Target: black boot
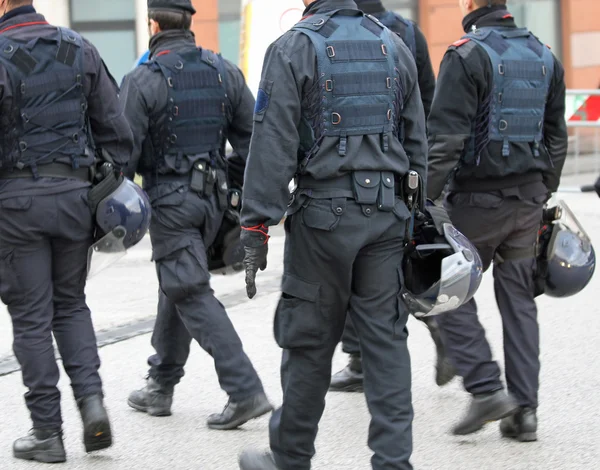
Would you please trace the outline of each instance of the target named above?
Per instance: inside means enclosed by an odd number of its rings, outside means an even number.
[[[66,455],[63,443],[62,435],[62,431],[56,430],[51,430],[33,429],[28,436],[18,439],[14,442],[13,449],[13,454],[16,459],[31,460],[46,463],[61,463],[66,461]]]
[[[272,453],[268,452],[264,452],[262,453],[251,449],[247,449],[242,452],[239,459],[239,468],[242,470],[281,470],[275,463]]]
[[[435,344],[437,356],[435,382],[440,387],[450,382],[456,376],[456,371],[446,354],[442,341],[438,323],[437,322],[434,317],[425,317],[421,319],[426,325]]]
[[[473,433],[483,428],[484,424],[507,417],[517,412],[519,408],[514,399],[505,393],[503,389],[489,393],[474,395],[470,404],[466,415],[460,423],[453,428],[453,435],[465,435]]]
[[[359,354],[351,354],[350,357],[349,363],[345,368],[338,372],[332,377],[329,389],[331,391],[356,392],[363,392],[363,381],[364,379],[362,369],[362,362]]]
[[[527,407],[523,407],[514,415],[503,419],[500,424],[500,430],[503,437],[514,438],[522,442],[532,442],[537,441],[537,418],[535,409]]]
[[[105,408],[103,404],[103,397],[99,394],[84,397],[77,401],[83,424],[83,439],[86,452],[93,452],[108,448],[112,445],[112,434],[109,419]]]
[[[242,425],[248,421],[259,417],[273,411],[273,407],[268,400],[264,392],[262,392],[239,402],[235,402],[230,399],[224,409],[222,413],[209,416],[207,423],[209,428],[217,430],[229,430],[234,429]]]
[[[147,380],[147,386],[140,390],[134,391],[129,395],[128,402],[129,406],[139,411],[145,412],[152,416],[170,416],[173,397],[173,387],[169,388],[162,386],[150,376]]]

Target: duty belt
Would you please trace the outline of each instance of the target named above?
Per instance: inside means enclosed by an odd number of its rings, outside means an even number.
[[[91,169],[87,167],[75,169],[74,170],[70,164],[61,163],[54,163],[39,165],[37,167],[37,176],[42,177],[67,178],[77,179],[88,182],[92,180]],[[30,166],[22,169],[15,168],[11,170],[5,169],[0,171],[0,179],[23,179],[28,178],[33,179],[34,175]]]
[[[360,205],[377,205],[380,210],[388,211],[394,209],[396,197],[401,195],[400,186],[396,181],[396,177],[393,172],[360,170],[348,173],[338,178],[319,180],[307,175],[299,176],[295,196],[304,195],[314,199],[322,199],[345,198],[353,199]]]

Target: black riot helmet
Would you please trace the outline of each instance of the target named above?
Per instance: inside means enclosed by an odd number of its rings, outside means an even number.
[[[539,232],[537,248],[536,295],[545,294],[552,297],[568,297],[576,294],[583,290],[589,283],[595,271],[595,253],[590,239],[579,222],[565,202],[561,200],[553,207],[544,211],[544,220]]]
[[[428,201],[427,206],[415,224],[414,235],[406,248],[403,262],[404,282],[401,294],[411,314],[418,318],[435,315],[455,309],[467,302],[473,297],[481,282],[483,273],[481,258],[473,244],[453,226],[445,210]]]

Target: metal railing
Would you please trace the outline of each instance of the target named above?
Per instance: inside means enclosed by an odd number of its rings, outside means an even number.
[[[587,113],[578,111],[574,114],[580,116],[581,120],[577,121],[571,121],[567,120],[567,126],[569,130],[569,146],[568,155],[562,175],[600,174],[600,120],[592,121],[588,119]],[[600,96],[600,89],[588,90],[579,90],[573,89],[566,92],[567,96],[568,105],[578,107],[590,96]]]

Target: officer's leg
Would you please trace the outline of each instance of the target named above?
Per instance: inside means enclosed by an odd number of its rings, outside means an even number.
[[[166,255],[157,260],[157,268],[160,285],[164,294],[176,307],[182,321],[189,333],[213,358],[221,387],[230,397],[231,404],[219,415],[209,417],[209,426],[215,429],[230,429],[238,426],[249,419],[268,412],[272,408],[265,397],[261,381],[245,352],[241,341],[223,306],[216,298],[210,284],[204,235],[212,241],[222,218],[222,213],[217,208],[216,198],[205,199],[188,192],[184,202],[179,206],[171,208],[162,217],[155,219],[153,241],[166,243]]]
[[[404,233],[403,225],[391,214],[380,214],[382,220],[393,218],[393,224],[380,240],[363,248],[359,253],[354,265],[353,293],[350,311],[360,339],[364,369],[364,388],[368,406],[372,417],[369,434],[369,446],[373,450],[372,465],[374,470],[392,469],[411,470],[410,458],[412,451],[412,429],[413,411],[411,401],[411,372],[410,359],[407,343],[408,332],[406,326],[408,311],[399,298],[402,279],[402,237],[397,236]]]
[[[537,308],[534,298],[533,274],[535,265],[534,248],[542,214],[542,205],[531,202],[517,202],[521,206],[517,213],[518,226],[513,235],[506,240],[499,250],[500,255],[505,258],[494,265],[494,284],[497,302],[503,321],[505,366],[508,391],[516,398],[521,410],[517,415],[504,421],[501,426],[502,433],[527,441],[536,440],[537,422],[535,412],[538,405],[539,374],[540,370],[539,351],[539,329],[537,319]],[[509,429],[513,423],[517,423],[514,429]]]
[[[85,288],[87,273],[87,258],[88,250],[92,243],[93,220],[84,198],[88,189],[82,189],[59,194],[53,197],[57,208],[57,222],[52,231],[52,274],[54,289],[54,309],[53,330],[65,369],[70,378],[73,391],[83,422],[83,439],[86,451],[91,452],[104,449],[112,445],[112,435],[108,416],[103,404],[102,383],[98,372],[100,365],[95,335],[90,312],[85,300]]]
[[[174,387],[184,375],[184,367],[189,356],[191,342],[192,338],[181,319],[174,303],[170,301],[163,291],[159,288],[158,314],[155,323],[151,341],[156,353],[147,359],[150,366],[149,376],[172,392]]]
[[[277,307],[275,319],[275,336],[279,346],[284,349],[281,370],[283,390],[283,405],[274,413],[270,423],[270,442],[278,467],[282,469],[305,470],[310,469],[319,422],[325,406],[325,396],[331,380],[331,367],[333,354],[341,337],[347,313],[351,284],[352,264],[361,241],[359,237],[352,237],[353,233],[359,232],[358,225],[352,221],[364,219],[359,206],[349,204],[345,214],[340,218],[331,212],[331,201],[312,201],[309,208],[288,218],[289,232],[286,237],[284,259],[284,276],[282,286],[282,296]],[[321,205],[329,206],[329,211],[317,210]],[[332,232],[330,227],[338,225]]]
[[[477,317],[477,305],[475,299],[471,300],[457,309],[437,316],[444,347],[459,375],[463,377],[465,389],[474,396],[465,416],[454,428],[453,433],[460,435],[472,433],[482,428],[486,422],[497,420],[514,412],[516,408],[514,401],[504,393],[498,364],[492,359],[492,353],[483,328]],[[477,248],[482,260],[484,272],[489,268],[496,249],[507,236],[514,221],[514,215],[510,206],[501,197],[491,194],[474,193],[458,195],[448,209],[452,222]]]
[[[137,410],[145,412],[152,416],[170,416],[175,384],[176,386],[184,374],[184,367],[188,358],[190,350],[191,336],[181,319],[174,303],[170,301],[161,289],[159,289],[158,309],[151,341],[156,353],[148,358],[150,369],[145,388],[133,391],[128,398],[128,405]]]
[[[330,391],[362,392],[363,388],[363,378],[359,340],[350,315],[348,313],[342,338],[342,350],[350,355],[349,362],[347,366],[332,377],[330,387]]]

